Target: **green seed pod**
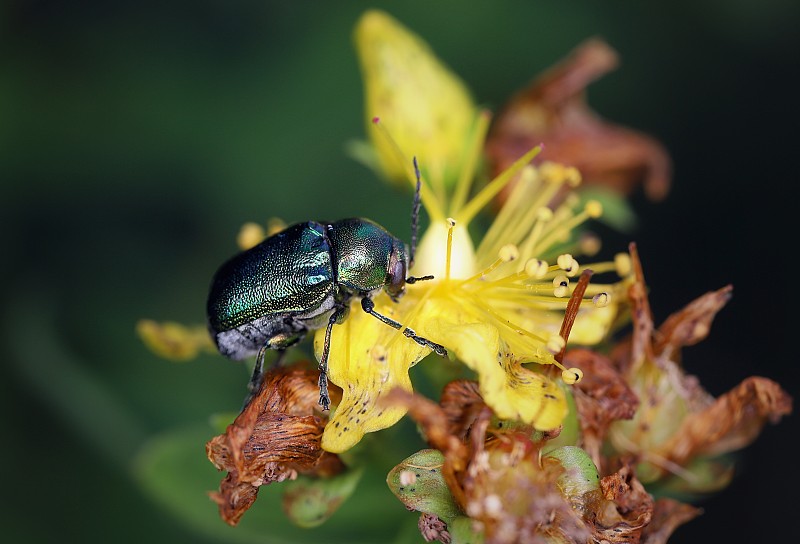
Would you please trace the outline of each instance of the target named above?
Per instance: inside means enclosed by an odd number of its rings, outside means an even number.
[[[599,490],[599,480],[600,482],[598,471],[593,461],[583,449],[575,446],[563,446],[552,451],[543,457],[543,462],[559,462],[565,470],[558,478],[556,483],[563,496],[571,501],[579,500],[587,493]]]
[[[444,463],[444,456],[440,451],[433,449],[424,449],[407,458],[388,473],[387,483],[391,491],[409,508],[417,511],[435,515],[448,524],[458,516],[463,515],[445,482],[441,470]]]
[[[451,536],[451,544],[484,544],[484,535],[482,531],[476,531],[474,527],[474,521],[466,516],[461,516],[454,519],[448,526],[448,531]]]

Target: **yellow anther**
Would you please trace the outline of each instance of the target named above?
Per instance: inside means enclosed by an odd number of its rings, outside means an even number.
[[[595,219],[600,217],[603,213],[603,209],[602,205],[599,201],[595,200],[591,200],[586,203],[584,208],[588,216]]]
[[[539,167],[539,171],[543,179],[548,182],[554,182],[556,181],[561,182],[563,179],[563,173],[564,167],[560,164],[548,161],[544,161]]]
[[[594,306],[600,308],[604,307],[608,305],[610,301],[610,294],[606,292],[602,292],[595,295],[592,300]]]
[[[576,168],[572,167],[566,167],[563,174],[567,183],[572,187],[578,187],[582,181],[582,177],[580,173]]]
[[[549,352],[553,354],[559,353],[565,346],[566,342],[564,338],[557,334],[554,334],[547,340],[546,347]]]
[[[527,276],[537,279],[544,277],[548,271],[548,263],[545,261],[537,259],[529,259],[525,265],[525,272]]]
[[[566,272],[567,276],[572,277],[578,274],[580,267],[579,263],[569,254],[563,254],[558,257],[557,261],[558,267]]]
[[[577,367],[571,367],[573,368],[566,369],[562,371],[562,379],[566,385],[572,385],[580,382],[583,376],[583,372]]]
[[[519,251],[516,245],[512,244],[507,244],[500,248],[498,253],[498,257],[504,262],[510,262],[515,260],[519,258]]]
[[[614,262],[617,274],[622,277],[628,276],[632,270],[632,265],[630,257],[627,253],[617,253],[614,258]]]
[[[236,242],[240,249],[245,250],[249,249],[258,244],[266,238],[266,234],[263,228],[258,223],[249,222],[242,225],[237,235]]]
[[[565,296],[569,295],[569,280],[567,276],[563,275],[557,275],[553,280],[554,291],[554,295],[558,298],[562,298]]]
[[[543,205],[537,212],[537,220],[545,222],[552,220],[553,216],[553,211],[549,208]]]
[[[598,253],[602,246],[600,238],[594,234],[588,233],[581,234],[579,241],[579,246],[581,253],[588,256],[592,256]]]
[[[553,293],[556,298],[563,298],[568,296],[569,295],[569,291],[568,287],[564,286],[559,286],[554,289]]]

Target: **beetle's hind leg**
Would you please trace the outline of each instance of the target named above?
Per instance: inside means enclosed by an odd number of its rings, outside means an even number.
[[[243,404],[242,409],[244,409],[253,399],[260,389],[265,376],[264,367],[264,363],[266,352],[270,348],[270,344],[265,344],[258,352],[252,374],[247,387],[248,392]],[[286,349],[275,349],[277,356],[271,366],[276,367],[281,364],[286,353]]]
[[[381,314],[374,310],[374,303],[368,296],[361,299],[362,309],[367,313],[375,317],[384,323],[398,330],[402,329],[404,335],[421,345],[429,348],[442,357],[447,357],[447,350],[442,346],[416,334],[416,332],[410,328],[406,327],[403,329],[403,325],[396,321],[388,317]]]

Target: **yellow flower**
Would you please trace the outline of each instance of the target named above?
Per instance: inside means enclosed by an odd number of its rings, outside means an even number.
[[[419,335],[440,344],[477,374],[482,395],[500,418],[521,420],[545,431],[559,427],[568,410],[563,388],[543,374],[524,367],[524,363],[557,364],[555,356],[566,344],[559,332],[576,276],[587,267],[596,272],[618,271],[620,265],[612,262],[581,266],[570,253],[556,251],[568,245],[572,231],[586,220],[601,214],[600,204],[593,201],[576,210],[577,199],[568,197],[551,208],[554,198],[568,186],[580,182],[578,171],[548,163],[537,169],[527,164],[539,149],[533,150],[457,208],[457,200],[449,200],[447,208],[436,208],[429,200],[422,198],[430,217],[450,217],[445,224],[435,221],[422,238],[414,267],[422,274],[434,273],[435,279],[408,286],[406,295],[396,304],[383,294],[375,298],[376,310],[416,331]],[[364,434],[391,426],[405,414],[405,408],[382,405],[380,398],[395,387],[412,389],[407,370],[431,351],[354,307],[347,322],[333,329],[329,362],[329,378],[343,389],[343,397],[324,432],[323,448],[338,453],[356,444]],[[595,302],[580,310],[570,339],[581,344],[595,343],[604,337],[616,314],[617,285],[592,284],[584,295]],[[471,220],[519,172],[516,188],[475,250],[467,228]],[[469,194],[471,172],[454,188],[455,193]],[[324,331],[318,332],[314,341],[318,358],[321,353]],[[564,369],[565,382],[577,381],[574,371]]]
[[[556,359],[567,341],[559,334],[576,277],[585,269],[571,254],[581,250],[570,235],[584,220],[601,215],[601,205],[595,201],[581,207],[570,189],[581,181],[577,170],[550,163],[537,168],[528,165],[540,149],[533,149],[473,195],[472,190],[490,120],[489,112],[477,110],[462,83],[435,57],[424,42],[383,12],[369,11],[361,18],[356,29],[356,42],[361,56],[370,138],[386,176],[416,186],[417,174],[407,151],[418,158],[425,174],[420,197],[432,223],[420,241],[413,265],[420,275],[435,275],[435,280],[411,284],[398,304],[382,294],[375,297],[376,310],[445,348],[478,376],[482,396],[500,418],[521,420],[545,431],[559,427],[568,410],[564,390],[556,381],[523,365],[529,363],[559,365],[568,384],[581,379],[578,369],[564,369]],[[412,390],[408,370],[431,351],[354,307],[347,321],[333,328],[328,365],[330,380],[342,388],[343,396],[323,434],[322,448],[339,453],[355,445],[365,434],[391,426],[405,414],[404,407],[384,405],[380,399],[395,387]],[[569,338],[572,343],[593,344],[603,339],[616,315],[617,286],[592,284],[583,296],[594,300],[580,311]],[[515,178],[515,188],[478,245],[473,244],[468,228],[473,219]],[[619,263],[597,263],[590,266],[595,273],[616,271]],[[315,354],[320,358],[325,332],[321,329],[315,336]]]

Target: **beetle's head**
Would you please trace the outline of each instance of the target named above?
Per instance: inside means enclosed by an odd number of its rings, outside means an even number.
[[[392,248],[389,255],[386,278],[384,289],[393,301],[397,302],[404,292],[405,287],[408,262],[406,248],[404,243],[397,239],[393,239]]]

